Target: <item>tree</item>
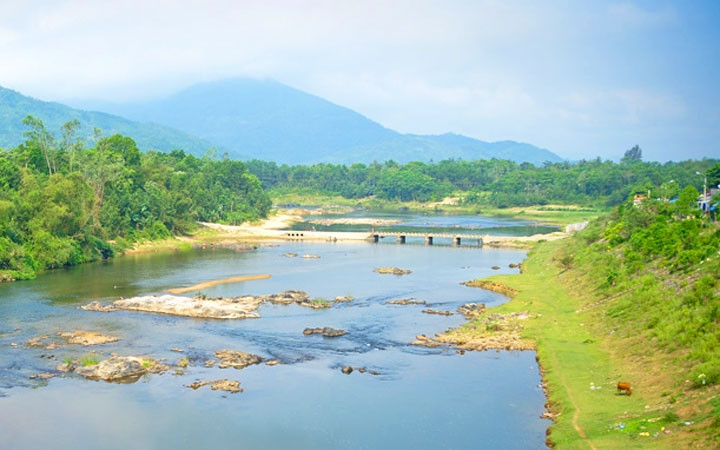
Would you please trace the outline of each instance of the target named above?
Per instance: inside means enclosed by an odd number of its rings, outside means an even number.
[[[720,162],[717,163],[706,172],[708,187],[711,188],[720,187]]]
[[[621,161],[625,163],[633,162],[642,160],[642,150],[637,144],[625,152],[624,156]]]
[[[24,132],[24,136],[27,138],[27,146],[36,146],[41,150],[46,162],[49,176],[57,171],[56,168],[54,152],[54,137],[46,130],[42,121],[31,115],[27,115],[23,120],[24,125],[31,127],[31,130]]]

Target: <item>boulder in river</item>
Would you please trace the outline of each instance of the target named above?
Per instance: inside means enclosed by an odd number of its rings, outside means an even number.
[[[223,319],[233,319],[256,318],[261,317],[255,310],[264,302],[261,297],[248,296],[232,298],[208,298],[204,296],[196,296],[192,298],[165,294],[157,296],[143,296],[114,301],[114,306],[119,309],[166,314],[189,317]]]
[[[80,306],[80,309],[89,311],[108,312],[116,311],[118,309],[114,305],[110,305],[104,306],[99,301],[94,301],[86,305]]]
[[[111,336],[104,335],[100,333],[91,331],[73,330],[75,331],[63,332],[58,332],[57,335],[66,340],[68,345],[79,345],[86,346],[97,345],[111,342],[115,342],[119,340],[119,338]]]
[[[374,272],[381,274],[391,274],[399,276],[409,274],[413,271],[410,271],[412,270],[395,267],[382,267],[374,269]]]
[[[274,304],[285,304],[300,303],[308,300],[310,296],[306,292],[298,290],[287,290],[280,293],[263,296],[260,297],[263,301],[267,301]]]
[[[450,311],[445,311],[433,309],[428,308],[422,311],[423,313],[430,314],[439,315],[450,316],[454,314]]]
[[[264,361],[264,358],[254,354],[246,353],[241,351],[227,350],[220,350],[216,352],[216,356],[220,359],[220,363],[218,367],[221,369],[228,368],[242,369],[250,365],[259,364]]]
[[[203,386],[210,385],[212,390],[221,390],[232,393],[239,393],[243,392],[243,388],[240,387],[239,381],[235,381],[224,379],[219,380],[207,381],[197,381],[187,386],[195,390]]]
[[[346,365],[344,366],[342,366],[341,371],[345,374],[351,374],[353,371],[354,370],[352,366]]]
[[[409,298],[405,299],[399,299],[388,301],[387,304],[396,305],[426,305],[426,301],[422,300],[418,300],[413,298]]]
[[[308,335],[317,334],[321,334],[326,337],[338,337],[347,334],[347,331],[339,329],[335,329],[330,327],[325,327],[323,328],[305,328],[302,334]]]
[[[157,364],[156,361],[150,358],[144,358],[131,356],[127,357],[121,357],[117,356],[102,361],[97,364],[76,368],[75,373],[89,379],[100,379],[108,382],[125,383],[133,383],[145,374],[151,371],[150,369]]]

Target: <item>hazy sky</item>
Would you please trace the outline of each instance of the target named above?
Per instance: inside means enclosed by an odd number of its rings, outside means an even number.
[[[119,101],[161,96],[197,82],[237,76],[269,77],[355,110],[388,127],[403,132],[430,134],[454,132],[489,141],[509,139],[536,144],[568,158],[618,158],[634,144],[640,144],[646,159],[665,161],[720,156],[720,1],[489,1],[477,0],[455,1],[377,1],[111,0],[0,0],[0,85],[45,100],[97,99]]]

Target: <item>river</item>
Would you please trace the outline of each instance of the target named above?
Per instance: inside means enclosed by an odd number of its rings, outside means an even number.
[[[507,300],[501,295],[460,285],[463,281],[498,273],[515,273],[507,265],[523,260],[523,251],[444,246],[285,242],[276,247],[262,246],[250,252],[215,249],[123,256],[110,261],[46,273],[31,281],[0,284],[0,449],[85,448],[380,449],[545,448],[545,431],[551,422],[540,418],[545,400],[534,352],[468,352],[462,355],[451,349],[408,346],[417,334],[431,335],[462,323],[464,317],[422,314],[423,305],[387,305],[387,301],[410,297],[426,301],[430,308],[452,311],[466,302],[482,302],[491,307]],[[272,274],[269,279],[219,285],[202,291],[209,296],[269,294],[295,288],[321,298],[352,295],[356,300],[323,310],[267,304],[260,307],[261,319],[205,320],[127,311],[104,313],[77,309],[95,299],[107,304],[116,298],[150,294],[210,280],[264,273]],[[29,379],[30,375],[51,371],[66,358],[80,358],[95,350],[101,360],[113,352],[122,355],[148,355],[174,365],[184,356],[191,362],[184,374],[147,375],[134,384],[113,384],[70,375],[46,380]],[[121,338],[116,342],[93,347],[66,346],[51,350],[24,346],[26,339],[77,329],[102,332]],[[240,350],[283,361],[278,366],[256,365],[240,370],[203,366],[220,349]],[[185,387],[194,381],[221,379],[239,380],[245,392],[235,394]],[[335,338],[303,335],[303,328],[326,326],[347,330],[349,334]],[[377,274],[374,267],[395,266],[413,270],[408,276]],[[344,365],[367,368],[380,375],[356,371],[347,376],[339,370]],[[318,255],[317,259],[283,256],[289,252]]]

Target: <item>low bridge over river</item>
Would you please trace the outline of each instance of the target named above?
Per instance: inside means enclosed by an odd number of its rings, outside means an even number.
[[[388,237],[396,239],[398,244],[405,244],[407,237],[422,237],[427,245],[432,245],[436,238],[447,238],[451,239],[452,244],[459,246],[463,240],[466,241],[476,241],[478,245],[482,246],[483,242],[484,236],[479,234],[471,234],[453,233],[441,232],[433,233],[411,232],[381,232],[373,231],[370,236],[371,240],[376,243],[381,239]]]

